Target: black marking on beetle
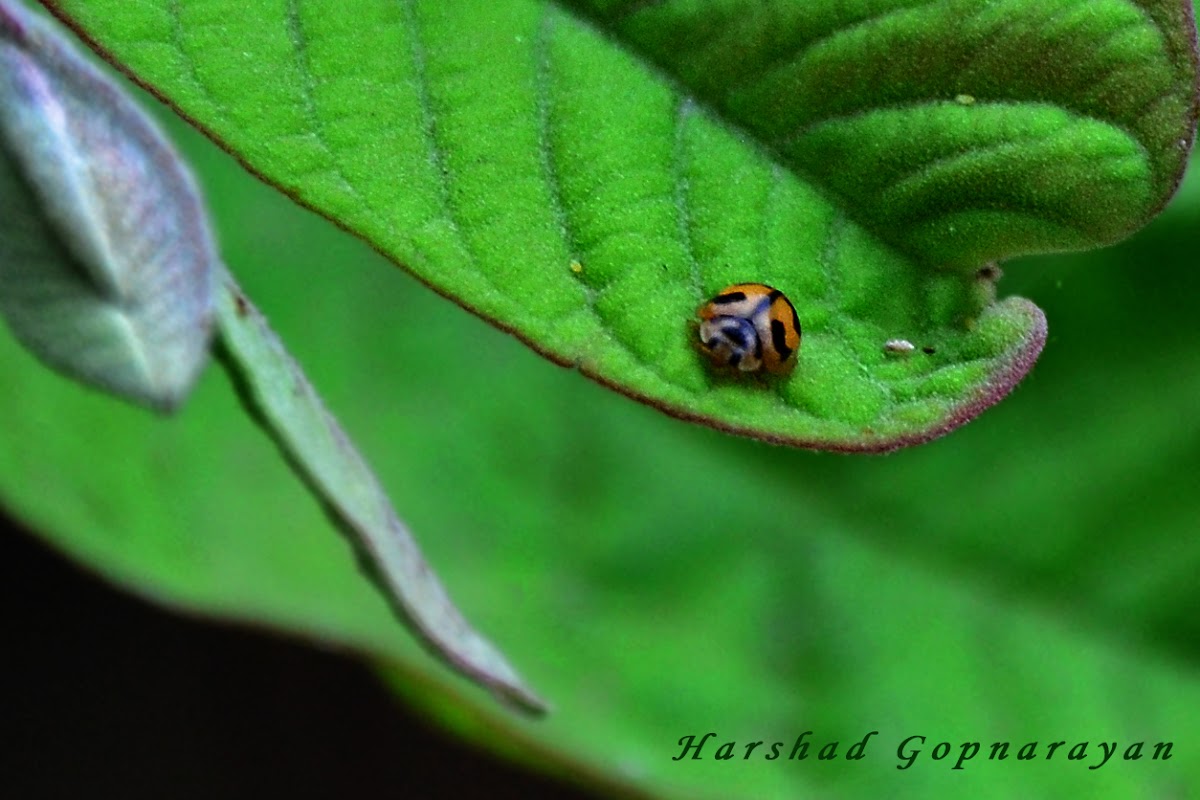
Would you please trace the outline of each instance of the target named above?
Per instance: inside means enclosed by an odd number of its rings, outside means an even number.
[[[792,320],[794,328],[798,336],[802,336],[802,328],[796,311],[790,302],[787,303],[791,312]]]
[[[780,363],[786,362],[793,350],[786,344],[786,327],[783,322],[777,319],[773,319],[770,323],[771,334],[773,346],[779,355]]]
[[[714,297],[710,302],[717,305],[728,304],[744,301],[747,297],[745,293],[741,291],[736,291]]]
[[[761,362],[763,355],[763,346],[762,339],[757,333],[754,337],[755,353],[756,358]]]
[[[772,302],[781,297],[783,297],[783,293],[779,290],[773,288],[768,295],[768,300]]]
[[[722,327],[722,332],[730,342],[734,344],[739,350],[744,350],[747,344],[745,334],[739,325]]]

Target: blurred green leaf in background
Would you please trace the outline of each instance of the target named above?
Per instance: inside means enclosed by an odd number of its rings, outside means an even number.
[[[181,416],[164,422],[78,387],[44,370],[9,337],[0,341],[5,436],[0,451],[0,493],[6,505],[58,547],[147,597],[351,647],[382,665],[401,694],[463,734],[523,761],[600,786],[664,797],[1184,797],[1200,783],[1200,587],[1200,491],[1199,358],[1193,326],[1200,180],[1194,176],[1155,224],[1111,250],[1007,264],[1001,290],[1026,295],[1045,310],[1053,329],[1039,367],[1009,400],[955,435],[883,458],[852,458],[786,450],[679,423],[555,366],[406,277],[367,248],[258,183],[198,135],[176,124],[171,129],[193,161],[212,205],[225,256],[364,450],[466,615],[504,649],[556,706],[548,721],[519,721],[443,671],[398,627],[318,508],[239,407],[223,375],[209,371]],[[1037,761],[970,761],[960,773],[927,755],[940,742],[1039,742]],[[787,742],[781,760],[712,760],[716,743]],[[845,746],[876,730],[863,761],[817,761],[818,745],[838,739]],[[1147,742],[1145,759],[1099,764],[1101,742]],[[703,760],[674,761],[681,737],[717,732]],[[898,770],[897,745],[912,734],[929,737],[927,748],[908,770]],[[785,760],[792,741],[808,729],[815,744],[805,762]],[[1149,758],[1159,740],[1175,743],[1170,761]],[[1087,760],[1067,761],[1066,748],[1089,741]],[[1046,761],[1047,746],[1061,739],[1068,745]]]
[[[367,249],[262,187],[193,133],[174,126],[209,192],[227,254],[364,448],[465,612],[521,665],[557,706],[549,722],[525,724],[504,715],[485,694],[454,683],[400,630],[318,508],[239,407],[223,375],[209,371],[185,414],[164,423],[47,373],[10,338],[2,342],[6,431],[0,462],[4,503],[60,547],[146,596],[341,643],[404,667],[404,693],[494,746],[546,767],[546,751],[568,760],[549,768],[578,771],[580,764],[669,796],[926,797],[966,786],[978,796],[1160,797],[1200,782],[1198,603],[1200,428],[1193,412],[1199,372],[1189,318],[1198,288],[1193,249],[1200,218],[1200,183],[1193,179],[1156,225],[1112,251],[1011,265],[1005,278],[1044,305],[1056,324],[1042,363],[1020,392],[975,424],[923,448],[867,459],[788,451],[680,424],[557,368],[393,270]],[[961,776],[924,760],[900,774],[891,748],[911,732],[949,740],[1174,740],[1171,762],[1111,762],[1093,773],[1072,762],[971,763]],[[672,762],[680,736],[712,730],[741,741],[793,737],[806,730],[847,742],[880,729],[863,763]],[[471,361],[429,362],[425,335],[476,353]]]

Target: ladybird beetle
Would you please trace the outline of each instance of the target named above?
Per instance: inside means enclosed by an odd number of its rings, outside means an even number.
[[[786,374],[794,367],[801,338],[801,326],[792,304],[782,292],[764,284],[747,283],[728,286],[698,309],[700,344],[715,366],[735,368],[743,372],[753,372],[763,369],[772,374]]]

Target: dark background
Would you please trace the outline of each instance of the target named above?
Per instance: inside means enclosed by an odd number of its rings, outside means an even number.
[[[0,679],[0,796],[25,799],[46,797],[197,798],[358,796],[371,790],[398,797],[461,796],[486,792],[490,798],[558,798],[586,800],[594,795],[511,766],[451,740],[400,705],[366,668],[349,659],[278,637],[170,614],[112,589],[39,542],[0,511],[0,628],[3,632]]]

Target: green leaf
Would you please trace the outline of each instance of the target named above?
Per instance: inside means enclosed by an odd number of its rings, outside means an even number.
[[[651,797],[700,798],[1137,798],[1185,797],[1200,781],[1200,649],[1196,475],[1200,473],[1200,357],[1191,320],[1200,284],[1194,253],[1200,222],[1200,174],[1191,176],[1178,202],[1138,238],[1101,253],[1010,266],[1007,277],[1060,321],[1044,360],[1019,394],[955,436],[884,458],[850,459],[770,447],[680,425],[555,368],[386,266],[370,250],[300,211],[180,130],[209,194],[226,254],[372,463],[456,601],[554,703],[554,715],[527,723],[443,668],[400,628],[322,512],[240,408],[219,372],[205,374],[185,414],[163,420],[85,391],[47,371],[7,337],[0,337],[0,499],[47,539],[107,577],[161,603],[284,630],[368,655],[400,671],[404,695],[488,747],[615,793],[618,785]],[[681,736],[715,731],[722,740],[791,742],[808,729],[812,739],[851,742],[879,729],[864,761],[673,761]],[[1039,741],[1036,762],[972,760],[960,773],[927,758],[934,743]],[[1097,742],[1174,741],[1172,760],[1111,761],[1095,771]],[[1091,741],[1087,761],[1044,760],[1049,742]],[[896,746],[913,733],[930,737],[919,762],[897,771]],[[430,340],[473,359],[429,360]]]
[[[1189,3],[1178,0],[985,0],[771,3],[601,2],[585,3],[599,24],[612,28],[765,145],[787,165],[834,195],[840,207],[877,235],[927,264],[971,267],[1022,253],[1095,246],[1120,239],[1141,225],[1175,191],[1191,141],[1196,116],[1194,35]]]
[[[362,237],[442,293],[520,337],[544,355],[677,416],[778,442],[841,450],[883,450],[931,438],[970,419],[1004,395],[1029,369],[1045,341],[1045,318],[1031,303],[1015,298],[993,303],[992,279],[975,277],[987,261],[1025,252],[1102,245],[1135,230],[1166,202],[1182,169],[1195,124],[1195,53],[1188,5],[1178,0],[775,2],[576,3],[358,0],[355,4],[286,0],[256,4],[254,14],[230,0],[197,3],[60,0],[46,4],[270,183]],[[732,381],[710,373],[695,347],[694,310],[726,284],[764,281],[785,291],[798,308],[805,334],[798,369],[785,381]],[[889,358],[883,345],[899,337],[919,347],[909,358]]]

